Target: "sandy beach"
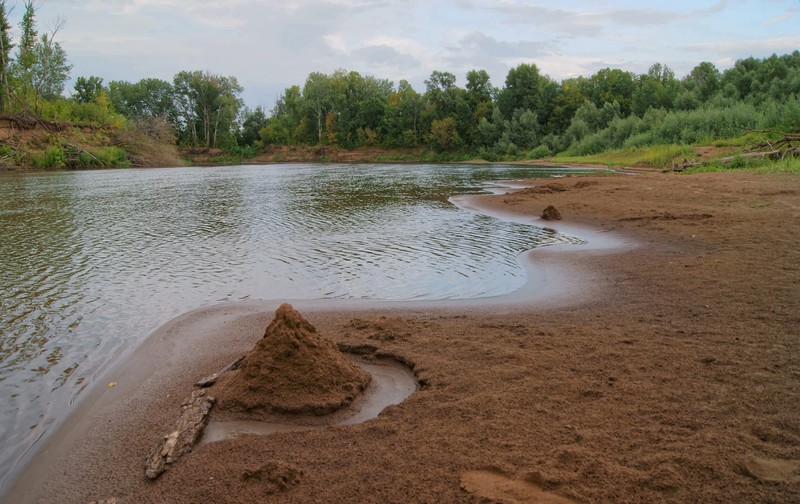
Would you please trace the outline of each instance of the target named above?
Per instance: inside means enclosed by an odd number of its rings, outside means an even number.
[[[3,501],[10,503],[152,503],[347,502],[800,502],[800,211],[800,177],[728,173],[692,175],[641,173],[635,175],[579,177],[530,181],[536,187],[460,201],[464,206],[523,219],[579,235],[584,229],[591,244],[534,250],[523,259],[538,265],[543,285],[535,295],[493,300],[431,304],[298,302],[293,305],[323,334],[341,345],[395,356],[410,364],[421,386],[410,398],[366,423],[227,440],[200,445],[154,481],[144,480],[144,462],[149,450],[174,421],[194,383],[251,350],[283,300],[225,305],[190,313],[166,324],[105,378],[41,450]],[[558,208],[564,221],[538,222],[538,216],[548,204]],[[605,238],[615,246],[591,247]]]

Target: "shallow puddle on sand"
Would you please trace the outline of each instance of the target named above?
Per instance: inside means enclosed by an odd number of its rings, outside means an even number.
[[[392,360],[366,361],[360,358],[352,358],[353,361],[372,375],[372,382],[356,401],[348,408],[324,416],[302,415],[275,415],[275,422],[263,421],[248,421],[214,420],[214,414],[205,429],[201,443],[207,443],[249,435],[268,435],[277,433],[324,428],[329,426],[358,424],[377,417],[388,406],[400,404],[417,390],[417,380],[409,368]]]

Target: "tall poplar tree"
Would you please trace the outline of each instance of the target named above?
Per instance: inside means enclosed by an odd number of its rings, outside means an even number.
[[[0,0],[0,113],[5,113],[10,101],[10,92],[8,80],[8,75],[10,67],[10,52],[13,46],[11,42],[9,34],[11,27],[8,18],[9,13],[6,0]]]
[[[68,79],[72,65],[68,62],[66,53],[58,42],[54,41],[58,28],[50,34],[43,34],[34,46],[33,53],[34,57],[30,73],[30,83],[35,93],[35,103],[38,108],[39,99],[53,100],[60,96],[64,90],[65,84]]]
[[[23,73],[28,73],[35,62],[34,47],[36,43],[38,34],[35,25],[35,8],[33,0],[28,0],[25,4],[25,11],[20,23],[21,33],[17,61]]]

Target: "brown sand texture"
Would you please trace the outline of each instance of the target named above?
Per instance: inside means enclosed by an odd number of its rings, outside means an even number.
[[[260,415],[274,413],[308,414],[323,415],[347,406],[369,385],[371,378],[369,374],[346,359],[333,341],[320,335],[313,326],[289,304],[284,303],[277,310],[264,335],[245,358],[239,368],[225,374],[213,390],[219,411],[236,412],[238,418],[256,418]]]
[[[800,181],[800,177],[738,173],[696,174],[640,173],[636,175],[565,178],[558,181],[566,190],[509,190],[508,194],[471,198],[470,207],[537,223],[545,207],[553,205],[564,218],[545,225],[590,239],[589,245],[548,247],[523,255],[536,266],[538,287],[549,295],[432,304],[292,302],[320,332],[344,347],[401,356],[423,386],[414,394],[366,423],[202,443],[152,483],[142,478],[144,459],[153,442],[175,418],[194,383],[253,349],[280,302],[248,302],[199,310],[166,323],[136,352],[101,380],[118,384],[95,392],[42,449],[3,502],[81,504],[114,497],[117,503],[357,503],[608,502],[800,503]],[[591,246],[609,236],[626,246],[611,250]],[[554,182],[533,180],[529,184],[543,186]]]

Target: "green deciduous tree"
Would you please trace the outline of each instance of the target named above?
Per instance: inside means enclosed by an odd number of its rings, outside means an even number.
[[[542,129],[546,129],[552,115],[558,90],[558,84],[547,76],[541,75],[538,68],[535,64],[523,63],[509,71],[506,78],[505,87],[498,93],[497,104],[504,118],[510,121],[518,109],[527,110],[535,113]]]
[[[469,107],[469,122],[462,128],[468,144],[476,146],[480,141],[479,125],[482,119],[490,117],[493,110],[493,101],[497,91],[492,85],[488,73],[484,70],[472,70],[467,73],[466,96],[466,102]]]
[[[524,63],[508,71],[504,88],[500,91],[497,101],[499,108],[505,119],[510,120],[517,109],[530,110],[535,112],[542,108],[541,77],[538,67],[534,64]]]
[[[331,84],[332,95],[330,112],[335,115],[335,135],[337,144],[346,147],[355,147],[360,145],[377,143],[388,105],[388,100],[393,91],[393,82],[369,76],[363,76],[357,72],[351,71],[338,70],[329,77]]]
[[[68,78],[72,65],[68,62],[66,53],[59,43],[55,41],[55,37],[65,23],[65,19],[56,19],[54,28],[50,32],[39,35],[36,29],[35,20],[35,8],[33,0],[25,2],[25,11],[20,23],[21,35],[18,47],[18,53],[12,69],[17,86],[17,92],[22,102],[27,102],[27,106],[33,105],[33,109],[39,111],[40,100],[53,100],[61,96]]]
[[[429,113],[435,119],[441,119],[454,115],[456,107],[456,98],[459,90],[456,86],[456,76],[449,72],[445,72],[434,70],[429,78],[425,82],[426,87],[425,98],[429,106]]]
[[[490,77],[486,70],[475,70],[473,69],[466,74],[467,82],[466,86],[467,94],[471,103],[476,106],[480,103],[487,102],[491,102],[496,92],[490,81]]]
[[[582,90],[583,94],[589,98],[597,107],[601,107],[606,103],[617,102],[620,106],[622,113],[626,115],[630,114],[632,98],[636,85],[636,78],[633,73],[617,69],[606,68],[599,71],[587,79],[578,79],[577,84]]]
[[[550,132],[560,136],[568,127],[578,108],[586,102],[589,98],[582,93],[581,86],[582,79],[566,79],[561,85],[553,100],[553,107],[548,126]]]
[[[451,150],[455,148],[459,140],[455,120],[451,117],[432,121],[430,134],[431,142],[436,148],[445,151]]]
[[[230,143],[235,142],[236,122],[242,103],[240,96],[242,89],[234,77],[227,77],[200,71],[181,71],[173,78],[174,102],[176,109],[176,124],[183,140],[195,146],[200,145],[211,148],[218,147],[223,141]]]
[[[396,90],[389,94],[383,120],[380,129],[383,145],[387,147],[414,147],[418,145],[420,140],[419,123],[423,105],[423,97],[406,81],[401,79]]]
[[[30,70],[31,76],[31,85],[35,94],[35,103],[37,107],[40,99],[53,100],[62,94],[72,66],[68,61],[66,53],[59,43],[54,40],[56,34],[62,25],[60,25],[49,34],[42,34],[34,46],[33,52],[34,56],[34,62]]]
[[[74,100],[80,103],[89,103],[95,101],[104,89],[103,84],[103,79],[95,76],[85,77],[81,76],[76,79],[73,87],[75,92],[73,96]]]
[[[650,108],[663,108],[667,110],[673,109],[673,104],[679,90],[679,83],[675,77],[674,73],[668,66],[657,63],[650,67],[647,74],[641,75],[638,80],[637,85],[632,96],[631,104],[632,112],[641,117]]]
[[[173,86],[170,82],[152,78],[147,78],[134,83],[122,81],[110,81],[108,91],[110,100],[113,107],[117,112],[131,119],[160,118],[176,121],[177,116]]]
[[[245,108],[242,113],[242,117],[241,126],[237,135],[237,144],[241,146],[250,146],[255,144],[259,139],[259,133],[263,128],[267,126],[267,116],[263,108],[259,106],[252,110]]]
[[[699,100],[703,102],[708,101],[720,88],[720,72],[714,64],[709,62],[702,62],[693,68],[689,75],[684,80],[684,85],[687,90],[695,92]]]
[[[304,129],[301,125],[305,108],[304,101],[300,88],[295,85],[286,89],[283,94],[277,101],[266,124],[259,132],[260,141],[265,145],[293,145],[303,140],[299,137]]]
[[[315,121],[318,145],[324,143],[324,124],[328,111],[332,110],[334,93],[330,78],[325,74],[318,72],[313,72],[308,76],[303,89],[303,94],[309,115]]]

